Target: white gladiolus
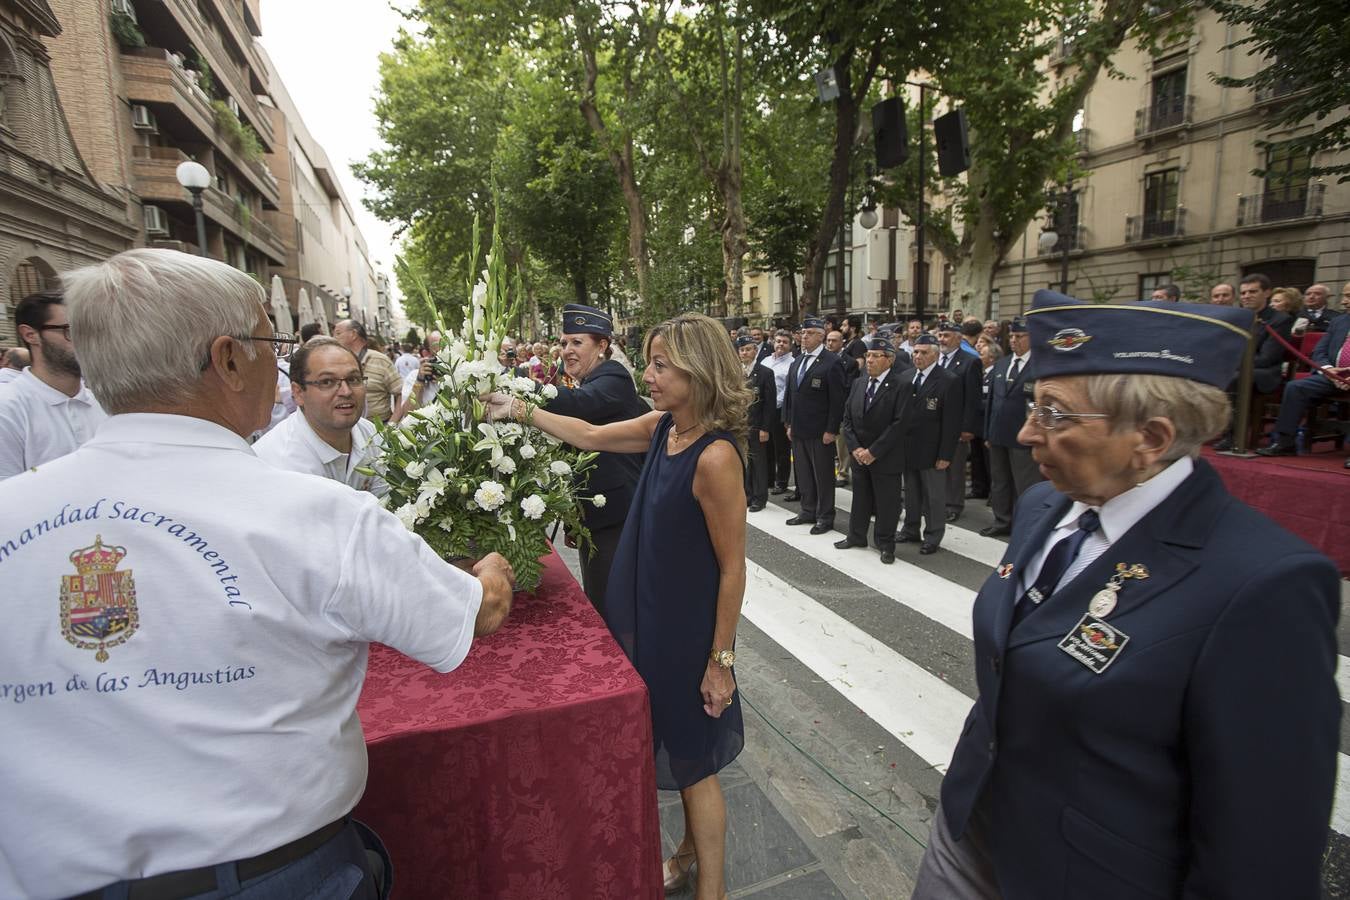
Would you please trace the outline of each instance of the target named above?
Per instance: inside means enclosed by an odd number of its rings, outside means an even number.
[[[557,397],[558,393],[557,387],[551,384],[547,384],[542,387],[540,394],[547,400],[551,400]]]
[[[412,478],[420,478],[424,475],[426,468],[426,463],[421,460],[414,460],[406,465],[404,470],[407,475]]]
[[[605,495],[601,494],[597,494],[593,496],[592,501],[593,506],[597,508],[603,508],[607,502]]]
[[[558,460],[550,463],[550,470],[553,474],[561,477],[570,475],[572,471],[571,466],[565,461]]]
[[[545,501],[537,494],[532,494],[521,501],[520,505],[523,513],[527,519],[536,520],[541,519],[546,509]]]
[[[500,483],[493,481],[482,481],[474,496],[474,501],[486,511],[493,511],[499,508],[506,500],[505,488]]]
[[[522,459],[528,460],[534,458],[537,454],[537,452],[533,446],[525,442],[519,449],[519,454]]]

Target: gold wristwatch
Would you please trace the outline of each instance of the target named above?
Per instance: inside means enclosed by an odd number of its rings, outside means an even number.
[[[715,649],[710,650],[710,659],[723,668],[728,669],[733,667],[735,659],[735,654],[733,650],[727,649],[723,650]]]

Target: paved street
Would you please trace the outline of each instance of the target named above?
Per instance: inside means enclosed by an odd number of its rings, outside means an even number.
[[[969,616],[976,591],[1002,554],[1003,542],[976,534],[993,520],[983,501],[969,501],[963,519],[948,529],[941,553],[920,559],[916,545],[899,545],[895,565],[882,566],[875,551],[833,549],[839,533],[815,536],[783,524],[796,507],[773,503],[763,512],[749,514],[749,574],[738,648],[737,671],[745,704],[746,750],[723,777],[729,804],[728,881],[732,896],[780,900],[828,898],[906,898],[923,849],[940,780],[975,691]],[[1346,794],[1346,726],[1343,722],[1342,770],[1325,873],[1327,897],[1350,897],[1350,794]],[[662,795],[661,815],[668,853],[683,827],[678,794]],[[838,527],[843,529],[852,495],[841,488]],[[1339,645],[1350,648],[1350,627],[1343,612]],[[1276,772],[1269,784],[1252,786],[1257,790],[1280,789]],[[1342,697],[1350,689],[1341,675]]]

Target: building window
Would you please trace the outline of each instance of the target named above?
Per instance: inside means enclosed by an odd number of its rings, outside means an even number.
[[[1171,236],[1177,233],[1177,210],[1179,199],[1179,169],[1170,169],[1146,175],[1144,189],[1144,213],[1141,236],[1145,239]]]
[[[1081,190],[1076,190],[1071,192],[1065,191],[1051,194],[1048,199],[1049,221],[1058,238],[1049,253],[1062,253],[1065,249],[1074,250],[1080,248],[1079,235]]]
[[[1269,146],[1266,151],[1264,193],[1261,212],[1263,221],[1273,221],[1299,217],[1304,214],[1309,192],[1309,169],[1311,165],[1311,158],[1307,148],[1296,142],[1287,142]]]
[[[1149,118],[1149,131],[1156,131],[1180,125],[1186,120],[1187,106],[1186,88],[1187,76],[1186,66],[1154,76],[1151,83],[1151,98]]]
[[[820,302],[821,307],[831,304],[837,305],[839,300],[839,284],[837,278],[839,255],[837,249],[828,256],[824,274]],[[843,306],[847,309],[851,304],[852,253],[844,253],[843,286]]]
[[[749,301],[752,311],[757,313],[759,309],[760,291],[757,285],[750,286],[748,291],[749,297]]]
[[[1142,274],[1139,277],[1139,298],[1145,300],[1149,299],[1156,288],[1172,283],[1171,273],[1168,272]]]

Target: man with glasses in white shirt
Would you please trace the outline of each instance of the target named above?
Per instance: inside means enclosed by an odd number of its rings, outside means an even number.
[[[16,307],[14,316],[18,335],[31,354],[31,364],[0,392],[0,479],[8,478],[70,453],[90,438],[106,415],[93,395],[83,384],[62,292],[56,288],[27,296]]]
[[[318,337],[296,350],[291,359],[291,392],[300,414],[287,417],[254,445],[254,450],[260,458],[281,469],[319,475],[380,496],[387,494],[389,486],[377,476],[364,474],[359,469],[371,467],[378,450],[375,424],[361,416],[365,407],[366,389],[362,369],[354,353],[334,338]]]

